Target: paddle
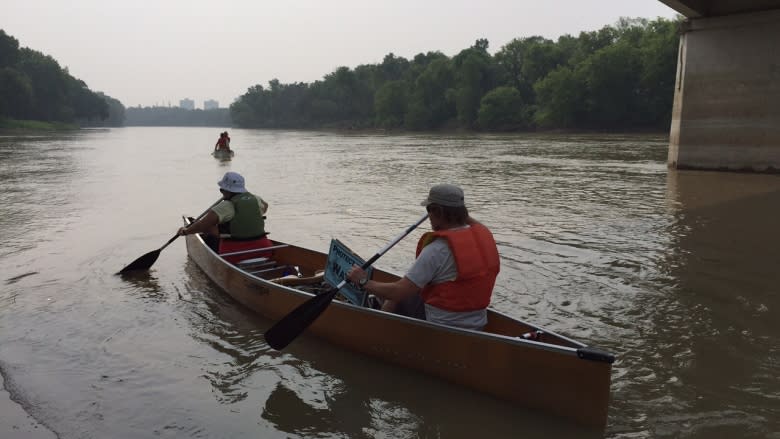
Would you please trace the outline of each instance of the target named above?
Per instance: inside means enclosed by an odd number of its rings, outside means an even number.
[[[273,348],[277,350],[283,349],[315,321],[328,306],[342,287],[346,286],[347,280],[343,279],[336,287],[324,293],[315,296],[300,305],[272,326],[264,335],[266,342]],[[393,240],[362,265],[361,268],[365,270],[396,244],[428,218],[427,212],[421,218]]]
[[[145,254],[132,262],[120,270],[117,274],[125,274],[129,272],[135,271],[148,270],[158,258],[162,250],[174,241],[179,235],[177,233],[161,247]],[[213,204],[193,221],[193,223],[208,213],[210,209],[223,200],[221,197],[218,201]]]

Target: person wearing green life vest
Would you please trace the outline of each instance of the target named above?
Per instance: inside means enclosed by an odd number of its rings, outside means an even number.
[[[219,253],[224,253],[237,251],[247,248],[260,248],[274,245],[267,237],[267,232],[265,228],[265,214],[268,208],[268,203],[258,196],[247,191],[244,178],[239,173],[230,171],[224,174],[223,178],[217,182],[219,189],[223,196],[223,200],[212,208],[199,220],[186,227],[181,227],[178,232],[181,236],[198,233],[205,233],[204,239],[209,246]]]

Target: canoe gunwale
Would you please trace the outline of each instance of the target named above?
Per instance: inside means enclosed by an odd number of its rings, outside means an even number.
[[[381,315],[383,318],[399,320],[412,325],[437,328],[439,330],[452,333],[465,334],[475,337],[493,340],[497,339],[512,344],[522,345],[561,353],[578,357],[579,348],[587,348],[588,346],[582,343],[541,327],[531,324],[490,308],[490,313],[522,323],[550,335],[567,341],[578,346],[578,348],[574,348],[499,334],[454,327],[406,316],[375,309],[355,305],[346,301],[334,301],[328,307],[345,307],[357,312]],[[208,246],[200,235],[189,235],[195,237],[215,261],[240,274],[266,287],[284,291],[309,300],[314,294],[284,285],[275,283],[250,273],[224,260]]]

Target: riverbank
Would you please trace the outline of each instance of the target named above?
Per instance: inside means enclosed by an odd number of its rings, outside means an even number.
[[[57,439],[56,435],[43,425],[38,422],[23,409],[23,407],[12,400],[9,393],[6,391],[4,377],[0,373],[0,437],[4,439]]]
[[[30,120],[0,119],[0,134],[11,134],[44,131],[60,131],[75,130],[80,129],[78,125],[59,122],[49,122]]]

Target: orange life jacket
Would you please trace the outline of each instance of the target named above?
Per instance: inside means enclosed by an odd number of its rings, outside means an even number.
[[[496,278],[499,272],[500,262],[496,244],[492,234],[485,226],[475,222],[469,228],[454,230],[449,230],[429,232],[423,235],[418,243],[416,255],[419,256],[423,248],[437,238],[445,238],[453,254],[458,274],[455,280],[433,285],[429,284],[422,289],[421,295],[425,303],[444,310],[457,312],[472,311],[488,308]]]

